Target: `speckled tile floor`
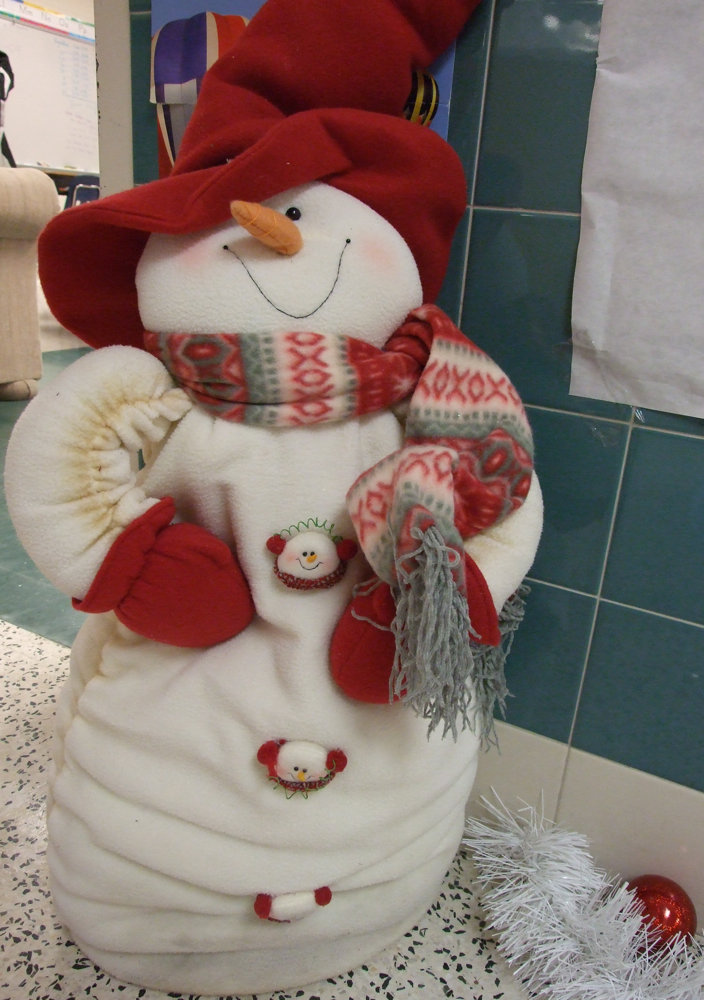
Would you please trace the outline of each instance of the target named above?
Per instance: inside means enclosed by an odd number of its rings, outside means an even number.
[[[0,930],[4,963],[0,976],[0,1000],[75,1000],[80,997],[158,1000],[166,994],[129,986],[108,977],[83,956],[67,936],[53,910],[45,865],[44,790],[49,759],[55,696],[68,670],[69,648],[6,622],[0,622],[2,721],[1,740],[5,750],[2,768],[0,867]],[[270,1000],[390,1000],[421,997],[430,1000],[527,1000],[485,929],[480,907],[471,887],[471,867],[467,858],[458,854],[438,898],[423,920],[398,943],[398,947],[381,952],[375,960],[351,973],[295,991],[274,993]]]

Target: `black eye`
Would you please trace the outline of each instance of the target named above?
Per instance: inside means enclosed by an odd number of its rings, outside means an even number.
[[[290,220],[296,221],[300,219],[302,214],[299,208],[295,206],[291,206],[293,207],[288,208],[285,214]]]

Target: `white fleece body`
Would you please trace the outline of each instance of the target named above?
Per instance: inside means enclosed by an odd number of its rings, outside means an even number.
[[[370,706],[347,699],[329,677],[328,650],[331,633],[365,565],[358,554],[334,588],[301,592],[289,589],[275,576],[266,540],[273,532],[312,515],[335,523],[337,534],[351,536],[341,486],[400,443],[400,425],[389,412],[339,424],[275,431],[229,424],[193,409],[175,427],[141,484],[147,496],[173,495],[180,517],[202,524],[235,547],[252,590],[258,618],[238,637],[208,650],[183,650],[151,642],[128,631],[110,614],[87,621],[73,649],[71,681],[61,699],[49,814],[50,862],[55,897],[60,913],[85,952],[118,977],[160,988],[204,993],[259,992],[316,979],[352,965],[393,939],[431,904],[461,835],[465,804],[476,768],[477,740],[467,731],[455,742],[427,736],[427,724],[403,706]],[[345,751],[349,764],[327,785],[304,798],[273,786],[256,757],[259,746],[269,739],[306,740]],[[257,894],[309,893],[325,885],[333,891],[332,902],[291,924],[259,920],[252,907]]]
[[[87,355],[60,376],[27,407],[12,436],[7,463],[8,502],[19,536],[41,570],[67,595],[83,598],[115,537],[161,497],[173,496],[179,519],[200,524],[233,548],[251,588],[257,616],[241,634],[208,650],[181,649],[143,639],[120,624],[112,613],[88,618],[73,647],[70,679],[60,697],[48,814],[50,866],[55,902],[75,941],[95,961],[118,978],[165,990],[205,995],[263,993],[329,977],[366,960],[407,930],[433,901],[462,835],[465,804],[474,779],[479,741],[469,730],[445,740],[404,705],[371,705],[347,699],[330,679],[330,638],[356,584],[369,574],[360,552],[348,560],[344,574],[330,588],[298,590],[274,573],[275,553],[266,547],[271,536],[315,518],[345,539],[355,539],[344,499],[355,478],[401,445],[402,427],[389,410],[342,422],[276,429],[229,423],[193,406],[157,360],[134,348],[112,347]],[[234,224],[186,237],[151,236],[136,274],[140,311],[145,328],[206,333],[313,329],[359,337],[381,346],[421,296],[419,276],[408,247],[386,221],[346,194],[316,183],[272,198],[272,207],[298,216],[305,247],[292,259],[266,252]],[[499,609],[531,567],[543,517],[536,480],[525,504],[501,525],[468,543]],[[343,753],[347,764],[306,795],[276,783],[257,756],[260,746],[285,739]]]

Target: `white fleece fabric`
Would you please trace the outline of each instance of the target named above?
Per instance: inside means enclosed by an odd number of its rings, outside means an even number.
[[[147,452],[192,405],[159,361],[132,347],[111,347],[85,356],[58,375],[50,390],[40,393],[22,413],[10,437],[5,466],[5,490],[9,513],[22,544],[46,577],[69,597],[83,598],[111,545],[124,528],[154,504],[137,484],[140,451]]]
[[[349,559],[343,577],[327,589],[294,590],[275,575],[268,538],[299,523],[354,539],[344,495],[358,475],[401,444],[403,427],[389,410],[342,422],[275,429],[226,422],[190,405],[157,360],[130,348],[108,348],[84,357],[30,404],[15,433],[8,458],[8,495],[21,538],[40,568],[70,595],[82,597],[118,529],[163,496],[173,496],[179,519],[202,525],[235,549],[252,592],[257,616],[240,635],[209,649],[179,649],[132,634],[112,613],[88,617],[73,647],[70,677],[59,699],[48,809],[49,863],[55,903],[72,936],[89,957],[118,978],[162,990],[209,995],[259,993],[301,985],[348,970],[395,940],[432,904],[462,835],[465,805],[475,776],[479,740],[468,730],[444,740],[404,705],[369,705],[346,698],[330,679],[330,638],[356,584],[370,573],[360,553]],[[217,331],[230,311],[208,307],[212,290],[199,285],[211,252],[228,266],[229,281],[241,283],[250,314],[253,304],[250,274],[222,248],[222,233],[185,243],[158,238],[147,249],[137,281],[146,325],[180,324],[206,312]],[[387,315],[378,319],[376,296],[356,302],[352,252],[346,252],[334,295],[346,295],[361,329],[383,342],[415,302],[419,286],[405,246],[374,223],[360,275],[375,252],[375,269],[398,274]],[[542,507],[537,480],[523,508],[468,547],[485,573],[497,607],[519,585],[532,560],[540,533]],[[347,765],[319,789],[288,795],[256,757],[262,744],[283,739],[344,752]],[[331,200],[325,185],[318,204],[309,191],[295,193],[308,219],[343,218],[349,195]],[[296,918],[284,923],[260,918],[253,908],[259,895],[272,896],[271,916]],[[193,282],[176,307],[153,289]],[[269,324],[290,322],[276,310],[260,291],[262,314]],[[315,254],[311,263],[325,290],[329,282]],[[314,893],[327,886],[333,897],[319,906]]]
[[[263,991],[311,980],[355,962],[360,935],[376,950],[431,903],[456,848],[476,765],[477,741],[468,731],[455,743],[426,735],[428,725],[403,706],[369,706],[346,699],[329,679],[328,650],[331,632],[365,567],[358,555],[334,588],[302,592],[289,589],[277,579],[265,540],[274,532],[308,516],[329,521],[344,538],[352,534],[338,482],[352,479],[400,442],[400,425],[388,411],[345,424],[276,431],[230,424],[193,409],[172,430],[140,484],[148,496],[173,495],[181,518],[199,522],[235,547],[253,593],[258,618],[238,637],[208,650],[183,650],[150,642],[129,632],[110,614],[86,621],[72,654],[72,682],[61,697],[49,819],[51,880],[58,909],[87,952],[118,976],[159,988],[186,989],[179,975],[184,953],[200,953],[203,980],[189,981],[186,988],[201,992]],[[270,739],[306,740],[345,751],[349,765],[323,789],[287,798],[256,758],[258,747]],[[257,918],[252,907],[257,894],[311,893],[325,885],[333,891],[332,902],[293,924],[274,924]],[[206,953],[232,950],[226,973],[216,984],[209,980]],[[162,955],[156,973],[144,972],[144,956]],[[281,944],[288,957],[282,965],[269,952]]]
[[[182,650],[150,642],[131,633],[110,614],[87,620],[72,653],[72,681],[61,696],[49,818],[51,882],[59,911],[85,952],[118,977],[158,988],[206,993],[265,991],[314,980],[350,966],[391,941],[431,903],[461,835],[465,805],[476,771],[477,739],[466,730],[456,742],[426,736],[427,724],[403,706],[372,706],[347,700],[329,679],[327,653],[331,632],[363,570],[359,556],[351,561],[344,579],[328,590],[300,592],[285,588],[272,572],[273,556],[264,545],[271,532],[310,515],[329,520],[344,537],[351,531],[337,483],[357,474],[399,443],[400,427],[390,412],[341,424],[275,431],[229,424],[193,409],[172,429],[141,484],[147,496],[174,495],[180,517],[202,524],[235,546],[252,589],[259,617],[240,636],[208,650]],[[270,739],[306,740],[345,751],[349,765],[326,786],[304,798],[273,787],[255,754]],[[257,919],[252,907],[257,894],[309,893],[329,885],[333,900],[294,923],[276,924]],[[533,529],[524,535],[526,549],[536,544]]]

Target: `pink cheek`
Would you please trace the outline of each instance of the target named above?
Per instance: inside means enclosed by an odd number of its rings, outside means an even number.
[[[397,268],[397,255],[394,248],[390,248],[382,241],[369,237],[363,237],[358,243],[358,253],[375,273],[380,273],[385,277],[391,277]]]
[[[189,275],[200,273],[209,268],[212,268],[214,255],[215,252],[212,245],[205,241],[199,241],[184,249],[180,254],[180,262],[183,273]]]

